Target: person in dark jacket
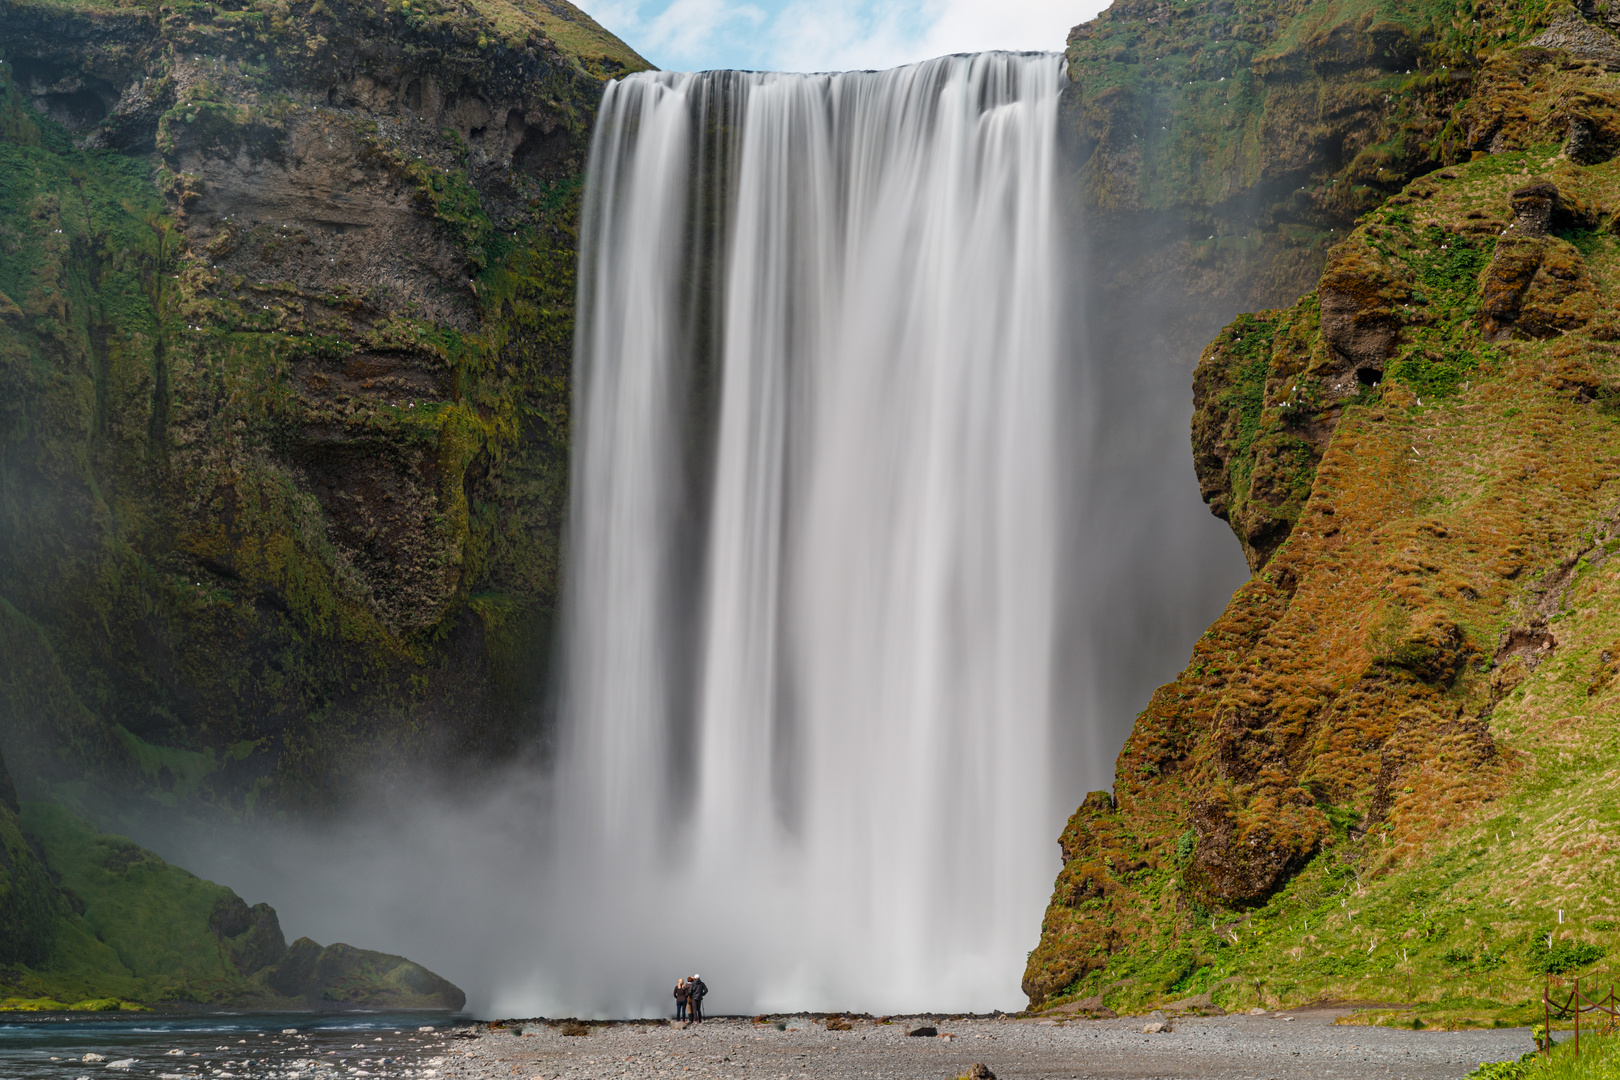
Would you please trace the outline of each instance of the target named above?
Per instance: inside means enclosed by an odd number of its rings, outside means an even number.
[[[702,1001],[707,992],[707,987],[699,975],[695,974],[687,980],[688,1015],[693,1022],[702,1022]]]
[[[673,992],[676,1004],[676,1022],[686,1020],[689,1004],[689,980],[683,976],[677,983]]]

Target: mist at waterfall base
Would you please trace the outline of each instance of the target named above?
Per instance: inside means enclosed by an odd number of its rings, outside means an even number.
[[[563,640],[553,679],[558,718],[543,761],[500,766],[471,787],[428,779],[376,784],[338,824],[258,827],[249,835],[142,837],[164,855],[279,909],[287,932],[407,954],[461,985],[481,1015],[667,1016],[675,977],[698,970],[711,987],[710,1012],[1014,1010],[1024,1003],[1018,984],[1060,861],[1054,839],[1084,791],[1110,785],[1114,756],[1153,686],[1170,678],[1245,573],[1235,543],[1199,502],[1188,455],[1189,359],[1153,351],[1157,296],[1139,295],[1100,307],[1092,282],[1109,253],[1087,251],[1085,225],[1062,214],[1061,185],[1076,183],[1059,151],[1060,57],[990,53],[847,75],[645,74],[611,83],[600,113],[587,183],[576,360],[575,456]]]

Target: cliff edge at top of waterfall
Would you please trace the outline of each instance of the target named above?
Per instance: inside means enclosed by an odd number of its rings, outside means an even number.
[[[140,795],[156,806],[237,813],[337,804],[358,777],[507,753],[536,717],[532,658],[551,637],[566,481],[575,248],[585,154],[605,78],[649,65],[565,0],[179,4],[4,1],[0,6],[0,460],[9,499],[0,510],[0,739],[25,799]]]
[[[1620,458],[1616,454],[1619,352],[1620,212],[1620,45],[1602,13],[1482,7],[1465,68],[1424,74],[1466,86],[1449,116],[1438,167],[1372,212],[1331,253],[1317,289],[1290,307],[1238,317],[1204,352],[1195,378],[1194,457],[1205,498],[1240,538],[1255,573],[1199,642],[1182,676],[1153,695],[1118,760],[1114,790],[1088,796],[1060,838],[1064,864],[1023,984],[1034,1006],[1125,1010],[1208,995],[1227,1009],[1345,999],[1411,1003],[1402,1024],[1526,1022],[1541,979],[1563,973],[1612,977],[1620,927],[1611,910],[1619,840],[1611,787],[1620,767],[1620,700],[1614,690],[1620,635]]]

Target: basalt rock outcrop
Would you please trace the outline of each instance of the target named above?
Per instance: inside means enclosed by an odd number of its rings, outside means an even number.
[[[1199,643],[1181,676],[1155,693],[1118,758],[1114,791],[1087,797],[1059,841],[1064,864],[1023,984],[1035,1006],[1094,999],[1118,1010],[1210,992],[1227,1008],[1356,998],[1511,1016],[1525,981],[1591,966],[1612,952],[1617,925],[1595,899],[1608,889],[1606,853],[1620,843],[1606,810],[1620,706],[1612,698],[1620,481],[1615,405],[1620,377],[1614,270],[1620,267],[1620,164],[1610,159],[1620,82],[1603,59],[1614,38],[1605,11],[1476,4],[1437,98],[1430,170],[1365,204],[1355,229],[1329,251],[1316,288],[1289,305],[1238,317],[1204,351],[1195,377],[1194,462],[1210,510],[1230,522],[1254,573]]]
[[[565,0],[477,6],[438,0],[84,4],[0,2],[0,487],[0,737],[22,789],[36,798],[89,775],[100,789],[234,812],[335,803],[353,776],[507,751],[536,712],[533,662],[549,636],[566,481],[575,230],[589,128],[604,78],[647,65]]]

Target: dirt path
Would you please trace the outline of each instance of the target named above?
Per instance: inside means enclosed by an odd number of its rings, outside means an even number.
[[[854,1020],[851,1031],[826,1031],[819,1022],[788,1019],[785,1028],[734,1018],[714,1019],[694,1028],[631,1022],[592,1026],[588,1036],[566,1036],[551,1023],[529,1022],[516,1037],[511,1030],[481,1030],[481,1037],[461,1043],[445,1065],[445,1077],[460,1080],[642,1080],[857,1078],[876,1080],[950,1080],[982,1061],[1002,1080],[1056,1080],[1161,1078],[1183,1080],[1435,1080],[1463,1077],[1482,1061],[1516,1058],[1532,1045],[1527,1029],[1439,1032],[1334,1025],[1343,1011],[1317,1011],[1177,1020],[1170,1032],[1143,1035],[1141,1019],[1058,1023],[1009,1019],[938,1022],[938,1037],[908,1037],[907,1029],[932,1020],[885,1024]]]

